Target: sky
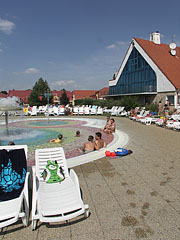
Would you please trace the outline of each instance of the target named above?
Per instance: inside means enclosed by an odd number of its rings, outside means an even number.
[[[32,89],[35,83],[41,77],[48,82],[51,90],[60,90],[64,88],[67,90],[99,90],[104,87],[108,86],[108,82],[119,68],[127,50],[133,37],[141,38],[149,40],[150,34],[155,31],[159,31],[161,35],[161,42],[168,44],[174,41],[179,47],[180,43],[180,0],[150,0],[152,1],[139,0],[135,1],[131,0],[28,0],[0,0],[0,91],[13,89],[20,90]]]

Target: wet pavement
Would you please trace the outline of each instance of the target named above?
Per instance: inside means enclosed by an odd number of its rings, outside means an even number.
[[[137,123],[125,118],[115,118],[118,129],[127,133],[129,137],[129,141],[126,148],[133,150],[132,154],[122,158],[113,158],[105,157],[95,161],[74,168],[79,178],[80,185],[83,191],[83,199],[89,206],[91,214],[88,219],[83,219],[83,217],[79,217],[66,223],[52,224],[47,224],[39,223],[37,230],[31,232],[31,226],[24,228],[21,222],[0,230],[0,240],[11,239],[51,239],[53,240],[58,239],[103,240],[134,240],[138,239],[159,240],[180,240],[180,132],[170,130],[161,128],[154,125],[147,126]]]

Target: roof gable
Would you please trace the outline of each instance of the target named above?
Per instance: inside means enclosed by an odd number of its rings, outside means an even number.
[[[142,48],[146,53],[158,67],[164,74],[174,86],[178,89],[180,89],[180,47],[176,47],[176,56],[173,56],[171,55],[169,46],[166,44],[156,44],[150,41],[142,39],[136,38],[133,39],[142,47]]]

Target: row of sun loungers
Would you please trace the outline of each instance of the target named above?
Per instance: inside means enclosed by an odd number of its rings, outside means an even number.
[[[145,109],[142,109],[139,114],[138,114],[135,116],[130,116],[129,119],[134,120],[134,121],[142,123],[146,125],[152,125],[150,124],[154,123],[158,126],[164,126],[164,123],[163,118],[159,117],[149,117],[150,111],[146,111]],[[167,121],[166,128],[172,129],[175,130],[180,130],[180,114],[175,114],[177,115],[170,115],[168,120]]]
[[[45,106],[39,106],[41,107],[33,106],[27,113],[27,115],[36,116],[39,114],[43,114],[53,116],[65,115],[68,113],[70,113],[74,115],[103,115],[104,113],[108,113],[112,116],[127,116],[127,112],[125,111],[125,107],[121,106],[113,106],[111,109],[103,108],[102,107],[93,105],[94,106],[75,106],[72,108],[73,107],[55,106],[49,106],[51,107]]]
[[[38,149],[35,152],[35,165],[32,170],[33,171],[32,214],[32,230],[35,230],[37,225],[37,221],[50,223],[55,222],[67,221],[83,214],[86,219],[89,215],[89,207],[83,203],[78,178],[73,169],[68,170],[63,148],[59,147],[58,148]],[[0,201],[0,229],[12,224],[16,222],[20,219],[22,219],[23,225],[27,227],[29,220],[29,205],[28,182],[29,173],[26,173],[23,189],[19,197],[5,201]],[[1,184],[2,183],[9,178],[9,184],[11,179],[13,183],[14,174],[14,170],[9,170],[7,165],[0,173]],[[24,149],[27,158],[27,145],[17,145],[15,146],[1,146],[0,151],[6,150],[7,151],[20,150]],[[4,187],[0,185],[0,191]]]

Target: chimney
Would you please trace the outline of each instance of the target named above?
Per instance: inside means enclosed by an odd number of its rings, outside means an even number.
[[[150,34],[150,41],[154,42],[156,44],[160,44],[160,34],[157,30],[156,32]]]

